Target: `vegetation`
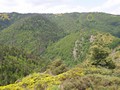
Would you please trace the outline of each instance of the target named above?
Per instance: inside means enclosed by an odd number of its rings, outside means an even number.
[[[45,57],[51,58],[49,59],[60,58],[69,66],[73,66],[77,64],[78,63],[82,62],[85,58],[88,51],[88,49],[90,45],[90,40],[89,42],[90,34],[87,33],[93,33],[91,32],[87,32],[87,30],[85,34],[85,31],[81,32],[73,33],[60,40],[60,41],[49,46],[48,47],[46,50],[45,55],[44,53]]]
[[[61,29],[57,28],[56,24],[53,23],[46,18],[41,15],[30,15],[32,16],[25,17],[13,24],[6,29],[1,31],[0,36],[0,43],[2,43],[8,45],[8,44],[12,46],[18,47],[19,48],[23,48],[28,51],[37,55],[39,55],[46,49],[47,45],[48,45],[58,40],[64,36],[64,34]]]
[[[54,14],[30,14],[8,13],[1,13],[0,24],[0,90],[119,90],[120,88],[120,41],[119,36],[120,28],[120,16],[118,16],[102,13],[76,13]]]
[[[68,69],[66,65],[61,61],[63,60],[58,59],[56,60],[53,61],[53,63],[52,61],[50,65],[48,65],[46,72],[50,73],[48,74],[57,75],[67,71]]]
[[[111,60],[113,59],[107,58],[109,54],[110,53],[106,50],[104,50],[105,48],[94,47],[93,50],[92,57],[93,63],[91,64],[98,66],[99,65],[105,67],[107,67],[113,69],[115,68],[115,65],[113,61]]]
[[[113,49],[118,46],[119,46],[120,42],[120,39],[115,39],[108,47]]]
[[[20,49],[13,47],[11,47],[0,45],[0,85],[6,85],[12,83],[21,78],[25,76],[30,74],[31,73],[40,71],[42,67],[45,67],[41,64],[43,64],[43,60],[40,58],[33,55],[28,54],[24,49],[20,48]],[[44,63],[45,65],[45,60]]]
[[[114,76],[114,72],[111,70],[102,68],[90,67],[89,67],[85,69],[80,66],[75,68],[74,68],[66,72],[55,76],[43,73],[35,73],[26,77],[19,81],[14,84],[9,85],[0,87],[1,90],[7,89],[11,90],[15,89],[16,90],[22,90],[27,89],[32,90],[36,89],[39,90],[63,90],[72,90],[70,89],[77,90],[91,90],[96,89],[101,90],[105,89],[108,90],[112,90],[116,89],[118,90],[120,89],[119,84],[120,86],[120,78],[116,76]]]

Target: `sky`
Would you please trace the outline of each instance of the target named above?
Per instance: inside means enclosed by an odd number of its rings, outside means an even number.
[[[120,0],[0,0],[0,12],[11,12],[28,13],[62,13],[79,12],[103,12],[113,14],[120,15]]]

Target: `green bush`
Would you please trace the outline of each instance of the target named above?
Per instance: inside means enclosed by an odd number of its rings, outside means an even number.
[[[106,67],[110,69],[114,69],[115,67],[115,63],[111,60],[113,59],[107,58],[109,54],[110,53],[106,50],[104,49],[106,48],[95,47],[93,48],[92,57],[92,61],[93,59],[92,65],[99,66]]]
[[[48,66],[48,70],[50,70],[50,71],[53,75],[57,75],[67,71],[68,69],[66,65],[61,61],[63,60],[58,60],[60,59],[54,61]]]

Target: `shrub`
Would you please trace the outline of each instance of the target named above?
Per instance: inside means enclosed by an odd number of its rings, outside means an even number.
[[[115,67],[115,63],[111,60],[113,59],[108,58],[109,53],[106,49],[102,47],[102,48],[97,46],[93,48],[92,51],[93,51],[92,54],[92,61],[93,59],[92,65],[99,66],[97,65],[104,67],[106,67],[110,69],[114,69]]]
[[[56,59],[58,60],[53,61],[48,67],[48,71],[49,69],[50,71],[53,75],[57,75],[67,71],[68,69],[66,65],[64,64],[63,64],[62,60]]]

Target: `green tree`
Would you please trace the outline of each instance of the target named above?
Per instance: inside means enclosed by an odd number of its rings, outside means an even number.
[[[97,46],[93,48],[92,51],[92,61],[93,59],[92,65],[99,66],[97,65],[104,67],[106,67],[110,69],[114,69],[115,67],[115,65],[113,61],[111,60],[113,59],[108,58],[109,53],[106,49],[102,47],[102,48]]]

